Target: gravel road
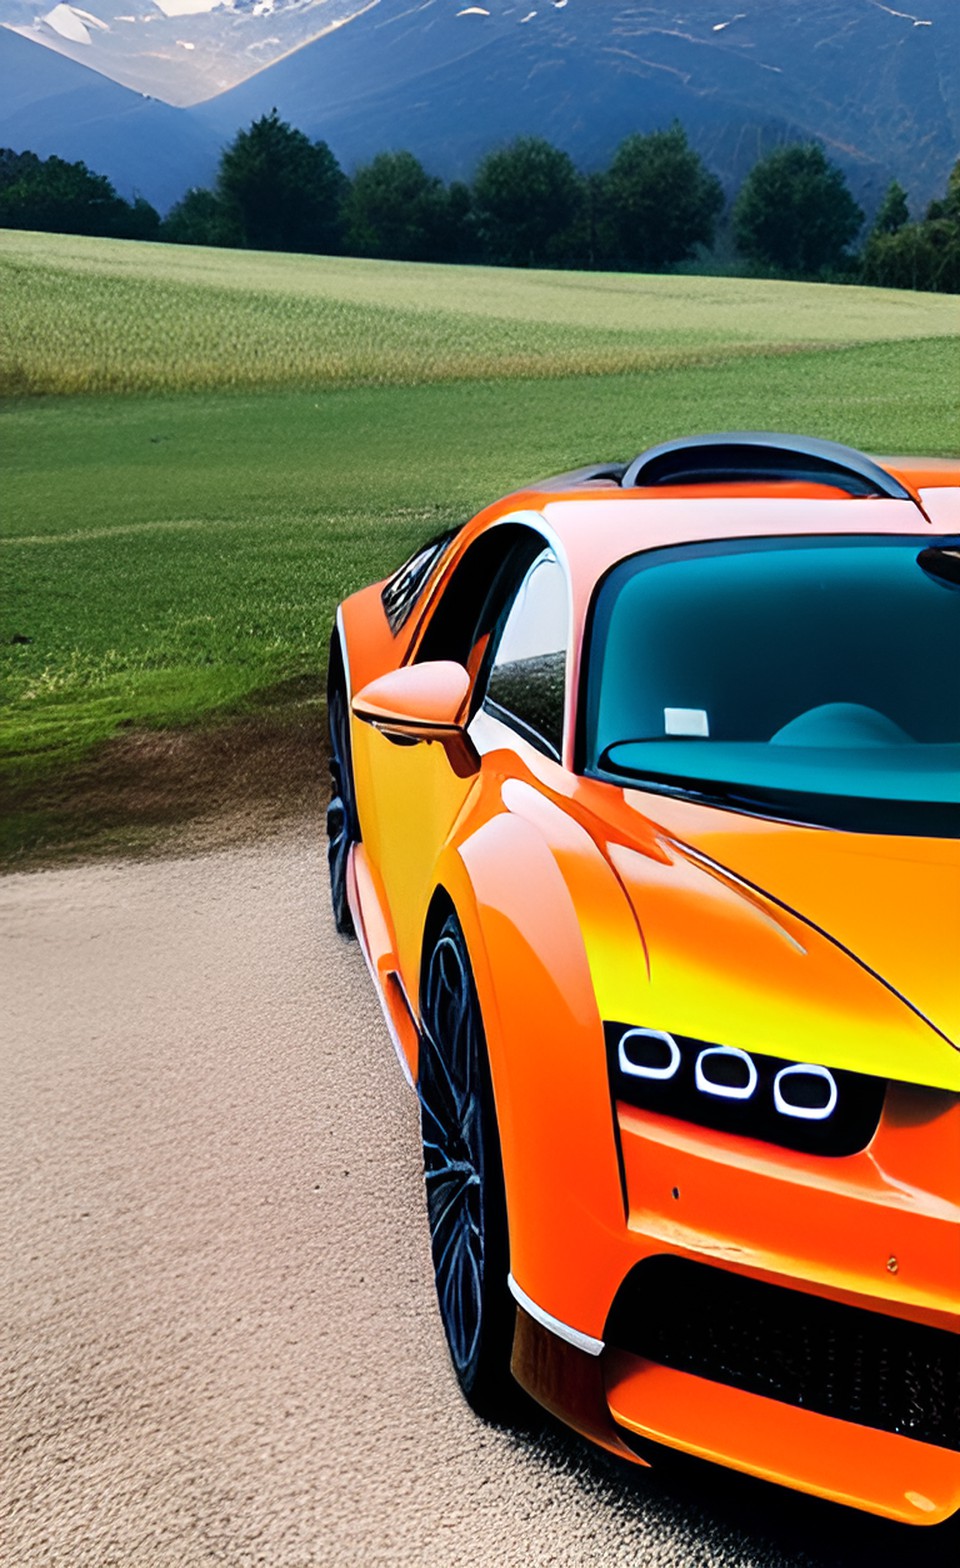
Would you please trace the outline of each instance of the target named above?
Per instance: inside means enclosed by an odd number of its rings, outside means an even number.
[[[403,1082],[357,947],[336,937],[328,914],[321,855],[308,832],[253,848],[159,862],[117,863],[9,877],[0,883],[4,1026],[2,1136],[4,1311],[4,1563],[130,1568],[283,1565],[781,1565],[957,1562],[957,1535],[903,1530],[702,1466],[663,1475],[620,1465],[538,1417],[514,1433],[482,1426],[462,1403],[448,1368],[434,1304],[420,1182],[416,1101]]]

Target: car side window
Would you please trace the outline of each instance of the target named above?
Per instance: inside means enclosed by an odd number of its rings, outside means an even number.
[[[408,620],[433,569],[457,535],[459,529],[453,529],[435,537],[419,548],[387,581],[382,589],[381,600],[392,632],[396,635]]]
[[[513,584],[526,563],[522,558],[518,570],[514,570],[513,563],[531,535],[529,530],[507,526],[489,530],[472,544],[454,568],[433,609],[415,654],[415,661],[452,660],[461,663],[474,674],[479,666],[478,650],[482,654]],[[539,547],[537,543],[528,547],[528,561]]]
[[[546,548],[539,552],[526,572],[506,614],[498,639],[484,699],[484,708],[519,731],[527,739],[558,761],[561,757],[569,610],[566,577],[552,549]]]

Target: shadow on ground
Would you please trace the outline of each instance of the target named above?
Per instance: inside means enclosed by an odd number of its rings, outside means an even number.
[[[934,1528],[899,1524],[844,1506],[808,1496],[694,1458],[650,1445],[651,1469],[640,1468],[594,1447],[530,1404],[509,1436],[516,1447],[566,1475],[568,1485],[579,1485],[587,1499],[601,1500],[606,1508],[641,1522],[648,1512],[673,1515],[703,1542],[727,1542],[735,1561],[790,1565],[794,1568],[884,1568],[909,1564],[911,1568],[955,1568],[960,1561],[960,1516]]]
[[[16,786],[4,793],[0,839],[0,862],[5,870],[27,870],[118,855],[163,855],[228,847],[264,837],[297,819],[312,819],[319,831],[328,793],[325,705],[315,698],[186,729],[120,731],[67,773],[37,784]]]

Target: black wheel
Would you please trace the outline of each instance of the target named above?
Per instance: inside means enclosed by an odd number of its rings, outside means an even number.
[[[355,933],[346,893],[346,872],[350,845],[359,839],[353,784],[347,699],[341,675],[336,671],[333,653],[331,659],[331,678],[328,690],[328,716],[331,792],[326,818],[331,896],[336,928],[341,934],[351,936]]]
[[[448,915],[426,959],[422,983],[419,1091],[426,1193],[438,1303],[451,1358],[463,1394],[476,1412],[490,1420],[507,1420],[516,1413],[520,1392],[509,1371],[516,1310],[507,1283],[509,1260],[506,1210],[499,1142],[482,1021],[464,937],[455,915]]]

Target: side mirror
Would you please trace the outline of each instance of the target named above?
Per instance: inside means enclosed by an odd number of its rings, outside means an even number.
[[[470,680],[467,670],[461,665],[451,661],[433,661],[402,667],[372,681],[353,697],[351,708],[356,717],[386,735],[414,740],[448,740],[463,734],[467,714]]]

